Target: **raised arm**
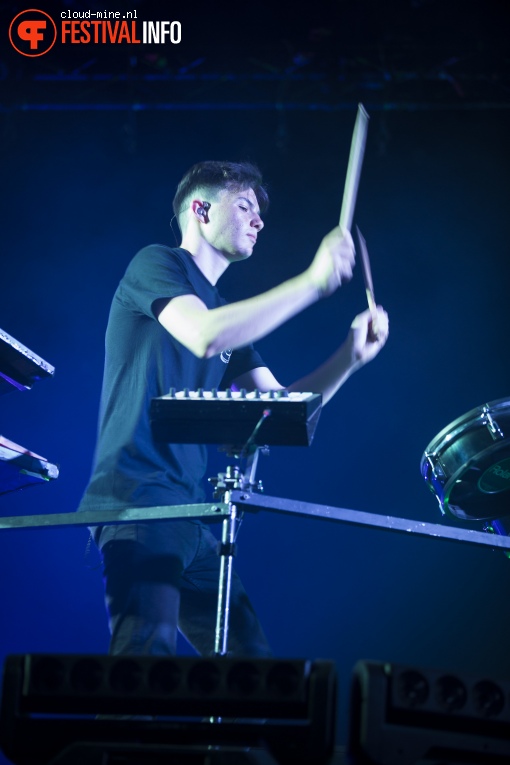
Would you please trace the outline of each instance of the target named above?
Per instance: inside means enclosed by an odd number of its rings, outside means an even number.
[[[248,299],[210,310],[204,304],[198,297],[191,295],[177,297],[168,302],[159,313],[158,320],[174,337],[198,357],[208,358],[220,353],[226,348],[238,348],[260,339],[322,297],[332,294],[343,282],[351,279],[354,262],[354,249],[350,233],[343,233],[338,226],[324,237],[310,266],[301,274],[268,291]]]
[[[344,383],[352,374],[374,358],[386,343],[389,331],[388,314],[378,305],[377,310],[378,333],[376,338],[373,334],[371,328],[371,312],[367,310],[356,316],[352,323],[345,342],[338,348],[336,352],[319,367],[311,373],[288,386],[288,391],[308,391],[321,393],[323,397],[323,404],[327,403]]]
[[[371,314],[368,310],[356,316],[352,323],[346,339],[333,355],[311,373],[297,380],[285,388],[289,391],[321,393],[323,398],[323,404],[327,403],[352,374],[374,358],[386,343],[389,331],[388,316],[381,306],[377,306],[378,334],[376,339],[371,330]],[[262,391],[282,389],[286,387],[279,383],[268,368],[262,367],[250,371],[234,380],[234,387],[250,390],[257,388]]]

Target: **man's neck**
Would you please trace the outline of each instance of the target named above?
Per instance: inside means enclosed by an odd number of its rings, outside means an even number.
[[[211,284],[215,285],[225,271],[229,264],[229,261],[222,252],[214,248],[207,242],[202,239],[188,236],[184,236],[180,246],[191,254],[197,266]]]

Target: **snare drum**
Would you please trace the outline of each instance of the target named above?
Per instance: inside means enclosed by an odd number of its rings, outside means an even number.
[[[494,519],[510,515],[510,400],[501,399],[491,402],[472,410],[449,425],[438,434],[427,447],[421,459],[421,472],[427,484],[438,500],[442,513],[464,520]]]

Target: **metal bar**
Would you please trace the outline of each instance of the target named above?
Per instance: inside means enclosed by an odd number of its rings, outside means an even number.
[[[249,512],[264,510],[285,514],[311,517],[392,531],[474,544],[510,551],[510,537],[391,516],[386,516],[362,511],[309,503],[235,490],[232,493],[232,501],[240,508]],[[230,516],[229,505],[223,502],[212,504],[196,504],[139,508],[131,508],[119,511],[91,511],[78,513],[42,514],[27,516],[0,517],[0,530],[18,529],[93,526],[105,524],[117,524],[177,519],[201,519],[206,522],[217,522]]]
[[[219,551],[220,559],[220,567],[216,622],[214,651],[216,655],[226,656],[228,652],[228,635],[231,585],[234,550],[238,521],[236,506],[230,503],[230,514],[223,522],[221,547]]]
[[[0,517],[0,530],[13,529],[42,528],[48,528],[78,526],[94,526],[106,524],[110,525],[161,520],[182,519],[200,519],[204,521],[219,521],[229,516],[229,505],[224,503],[204,504],[197,504],[132,508],[114,511],[94,511],[65,513],[43,514],[28,516]]]
[[[361,511],[303,502],[264,495],[256,495],[237,490],[232,492],[231,500],[241,509],[251,512],[265,510],[293,515],[298,515],[323,519],[415,535],[468,543],[510,551],[510,537],[472,530],[434,524],[397,517],[380,515]]]

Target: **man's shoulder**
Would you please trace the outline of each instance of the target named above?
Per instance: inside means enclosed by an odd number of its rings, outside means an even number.
[[[118,285],[113,298],[112,307],[112,312],[128,310],[151,315],[154,301],[160,298],[171,298],[175,296],[188,293],[194,290],[192,281],[189,276],[188,254],[180,248],[172,248],[162,244],[150,244],[137,252],[128,265],[125,272]]]
[[[140,261],[144,261],[148,260],[152,261],[156,261],[160,260],[186,262],[187,256],[186,251],[179,247],[170,247],[167,245],[156,243],[152,243],[140,249],[133,258],[130,265],[135,264]]]
[[[152,274],[161,274],[165,273],[169,275],[187,274],[188,270],[188,263],[189,255],[182,249],[177,247],[173,248],[162,244],[150,244],[139,250],[130,261],[127,267],[122,281],[129,281],[133,279],[147,278]]]

